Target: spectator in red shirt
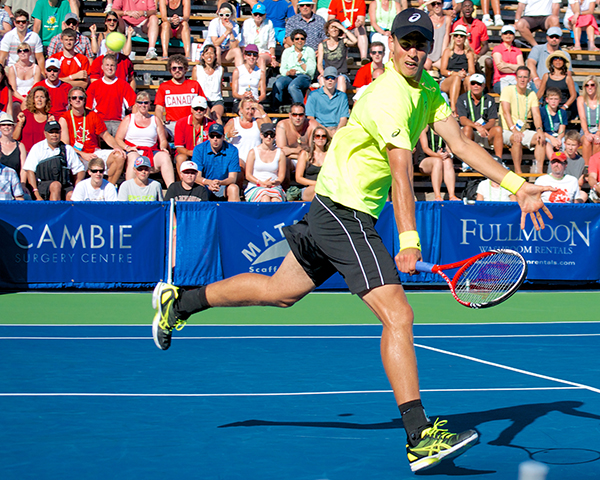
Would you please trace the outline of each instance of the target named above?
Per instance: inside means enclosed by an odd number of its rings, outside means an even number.
[[[121,79],[130,84],[131,88],[135,90],[137,85],[135,80],[133,64],[128,56],[121,52],[112,52],[109,48],[107,52],[114,55],[116,63],[116,77]],[[104,75],[102,67],[103,63],[104,55],[101,55],[94,59],[89,69],[88,74],[91,83],[101,79]]]
[[[125,115],[126,111],[132,109],[136,101],[136,96],[135,92],[128,83],[121,79],[116,77],[116,58],[114,54],[108,54],[103,57],[102,65],[103,77],[89,86],[87,90],[88,97],[86,107],[93,110],[98,113],[105,123],[110,134],[115,135],[121,122]]]
[[[103,160],[108,177],[108,181],[115,185],[122,173],[125,161],[125,153],[118,145],[113,136],[107,131],[106,126],[98,114],[85,108],[86,94],[82,87],[74,87],[69,91],[70,109],[58,120],[61,127],[61,140],[66,144],[72,145],[86,169],[89,162],[96,157]],[[112,149],[100,149],[100,138]]]
[[[368,63],[367,52],[368,54],[368,40],[365,28],[366,8],[365,0],[330,0],[328,20],[337,19],[345,27],[353,33],[358,39],[358,47],[363,64]]]
[[[51,106],[49,113],[57,118],[67,111],[69,104],[68,94],[71,87],[68,83],[63,82],[59,79],[60,65],[60,61],[55,58],[50,58],[45,61],[46,79],[40,81],[33,86],[36,87],[40,86],[46,88],[49,94]]]
[[[88,70],[90,66],[88,58],[83,55],[76,52],[74,48],[76,39],[77,32],[72,29],[65,29],[61,34],[61,39],[63,43],[63,50],[55,54],[51,57],[59,60],[61,65],[59,77],[61,81],[68,83],[72,86],[76,86],[87,87],[88,83]]]
[[[494,92],[500,94],[502,89],[506,86],[516,84],[516,71],[519,66],[524,66],[524,60],[522,51],[513,45],[515,37],[515,28],[511,25],[505,25],[501,30],[501,35],[502,43],[494,48],[492,52],[494,67],[493,88]]]
[[[173,135],[175,124],[179,119],[186,117],[191,114],[191,103],[194,97],[198,95],[205,96],[203,91],[198,82],[194,80],[186,79],[185,76],[189,67],[189,63],[185,56],[177,54],[170,57],[167,64],[167,68],[171,73],[172,79],[160,85],[155,97],[155,113],[158,118],[163,121],[166,129]]]
[[[54,120],[54,116],[49,114],[51,106],[49,92],[43,87],[33,87],[30,91],[25,100],[24,105],[24,109],[18,114],[16,127],[13,134],[13,138],[22,142],[28,152],[37,143],[45,139],[45,126],[48,121]]]
[[[385,54],[385,47],[382,42],[374,41],[370,47],[370,53],[372,61],[361,67],[357,72],[354,79],[353,85],[356,89],[369,84],[372,82],[372,74],[375,69],[384,69],[383,59]]]
[[[113,11],[118,14],[120,18],[120,22],[126,26],[132,26],[137,34],[137,35],[148,38],[149,47],[146,56],[146,60],[153,60],[157,58],[156,45],[159,32],[159,22],[157,14],[157,6],[155,0],[114,0],[113,5]]]
[[[176,167],[176,171],[179,172],[181,164],[186,161],[192,158],[194,147],[209,139],[208,134],[209,128],[214,122],[207,116],[208,106],[207,99],[202,96],[196,96],[192,101],[191,108],[192,112],[189,116],[182,118],[176,122],[174,133],[174,142],[177,153],[175,157]]]

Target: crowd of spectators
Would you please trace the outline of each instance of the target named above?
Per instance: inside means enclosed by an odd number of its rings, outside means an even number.
[[[305,201],[313,198],[316,179],[333,136],[350,120],[350,97],[357,103],[366,89],[385,70],[389,55],[390,28],[396,13],[408,7],[407,0],[336,0],[247,0],[252,16],[238,22],[239,7],[220,0],[216,7],[217,16],[208,23],[205,41],[193,50],[190,26],[191,0],[116,0],[108,2],[103,27],[92,24],[87,33],[80,32],[80,0],[7,0],[0,14],[0,144],[0,199],[140,201],[171,199],[182,201]],[[425,68],[439,79],[440,88],[467,137],[479,143],[502,162],[503,149],[508,148],[515,172],[523,173],[523,150],[533,151],[534,161],[529,173],[539,174],[538,181],[565,189],[566,194],[549,196],[548,201],[587,201],[583,186],[590,187],[590,201],[598,201],[600,140],[596,76],[587,77],[580,92],[573,79],[571,55],[561,47],[560,0],[519,0],[514,25],[504,25],[498,0],[492,0],[493,21],[489,13],[489,0],[480,3],[484,17],[477,19],[473,0],[454,1],[428,0],[422,3],[434,25],[435,43]],[[433,131],[423,131],[414,154],[415,171],[430,177],[435,200],[443,200],[442,183],[446,185],[447,199],[456,200],[456,169],[462,164]],[[147,39],[146,61],[157,61],[159,47],[170,79],[161,82],[155,96],[137,86],[131,57],[134,36]],[[596,50],[597,24],[594,15],[594,2],[570,0],[563,26],[573,31],[574,49],[578,50],[585,35],[589,50]],[[515,200],[497,185],[487,181],[476,191],[478,200]],[[111,32],[123,32],[126,44],[113,52],[105,41]],[[500,27],[501,43],[490,49],[488,26]],[[514,40],[517,33],[532,47],[527,59]],[[171,39],[179,39],[184,53],[168,54]],[[349,66],[355,61],[348,51],[357,49],[359,67],[353,78]],[[533,32],[540,29],[546,32],[546,43],[538,45]],[[229,81],[233,105],[226,104],[222,91]]]

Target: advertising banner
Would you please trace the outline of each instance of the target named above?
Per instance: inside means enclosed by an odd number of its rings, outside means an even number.
[[[520,230],[521,212],[515,203],[479,203],[475,205],[466,205],[456,202],[448,202],[443,205],[442,216],[441,263],[451,263],[491,249],[508,248],[520,252],[528,263],[528,280],[584,281],[596,281],[600,279],[600,258],[598,246],[600,242],[600,208],[596,205],[579,205],[553,204],[548,206],[554,218],[550,220],[543,214],[546,228],[537,232],[528,216],[526,220],[526,229]]]
[[[52,288],[62,286],[80,286],[90,288],[108,288],[112,286],[131,284],[152,284],[162,279],[164,272],[166,223],[168,208],[167,203],[33,202],[4,202],[0,211],[0,244],[2,248],[0,259],[0,286]]]

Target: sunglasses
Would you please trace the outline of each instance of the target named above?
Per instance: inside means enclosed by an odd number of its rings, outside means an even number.
[[[258,53],[254,52],[245,52],[245,55],[248,56],[254,57],[258,57]]]
[[[476,85],[481,86],[484,84],[475,81],[471,81],[470,84],[472,85]]]
[[[29,49],[19,49],[18,48],[17,53],[29,53],[32,51]]]
[[[312,4],[302,4],[297,6],[300,8],[305,7],[307,8],[311,8],[312,6]]]
[[[296,37],[295,36],[294,41],[305,41],[305,37]]]
[[[219,13],[219,17],[224,18],[228,18],[232,15],[229,13]]]
[[[182,66],[172,66],[171,69],[171,71],[183,71],[186,69]]]
[[[73,100],[81,100],[81,101],[85,100],[86,97],[84,96],[71,96],[70,99]]]
[[[328,81],[334,80],[337,78],[333,76],[328,76],[324,78],[326,79],[324,80],[330,80]]]
[[[554,39],[558,39],[562,37],[558,35],[549,35],[548,38]]]
[[[370,53],[373,55],[383,55],[384,53],[383,49],[382,51],[371,51]]]
[[[219,139],[223,137],[223,135],[218,134],[214,133],[213,134],[209,134],[209,138],[214,139],[218,138]]]
[[[201,107],[194,107],[193,110],[196,111],[200,112],[204,112],[208,109],[207,108]]]
[[[315,134],[314,137],[316,139],[326,139],[327,137],[327,135],[323,134]]]
[[[263,133],[263,135],[264,137],[275,138],[275,132],[265,132],[267,133]]]
[[[65,23],[67,24],[65,25],[70,26],[75,26],[79,23],[78,22],[72,21],[71,20]]]
[[[140,105],[148,105],[151,103],[148,101],[137,101],[136,103]]]
[[[15,20],[15,23],[18,24],[25,24],[29,22],[26,20]]]
[[[257,13],[253,13],[253,16],[265,16],[266,14]]]
[[[594,83],[588,83],[590,84],[586,84],[585,87],[589,88],[592,87],[596,87],[596,84]]]
[[[290,115],[294,117],[301,117],[305,116],[305,113],[291,113]]]
[[[436,6],[440,6],[443,4],[440,2],[434,2],[430,4],[434,7]]]
[[[47,68],[46,71],[49,72],[59,72],[59,69],[55,68]]]
[[[98,173],[102,173],[102,174],[104,173],[104,169],[93,169],[95,170],[90,170],[90,173],[96,174]]]
[[[116,22],[119,21],[115,18],[108,18],[104,21],[107,22]]]
[[[137,167],[136,170],[139,171],[145,172],[149,172],[150,168],[147,166],[139,166],[141,167]]]

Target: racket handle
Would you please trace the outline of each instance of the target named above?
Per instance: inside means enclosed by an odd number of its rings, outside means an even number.
[[[423,273],[433,273],[433,269],[435,266],[435,264],[420,261],[416,261],[416,270]]]

